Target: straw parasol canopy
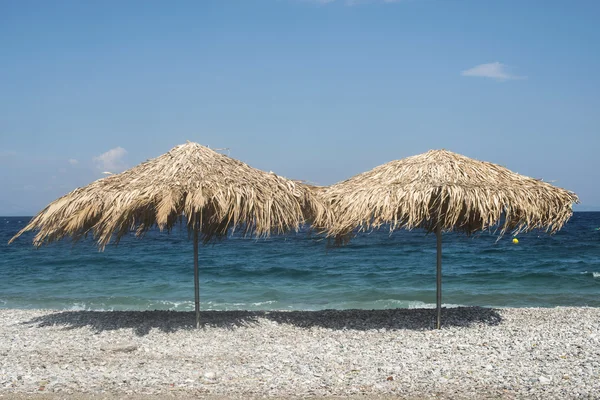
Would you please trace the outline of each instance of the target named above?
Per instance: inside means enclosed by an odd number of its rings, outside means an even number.
[[[194,235],[194,250],[196,309],[197,323],[199,327],[198,242],[200,236],[204,242],[225,236],[233,229],[239,229],[245,234],[252,234],[259,237],[298,229],[300,225],[315,218],[328,219],[329,212],[316,195],[317,188],[253,168],[242,162],[195,143],[189,142],[174,148],[166,154],[142,163],[124,172],[100,179],[84,187],[76,189],[51,203],[31,220],[29,224],[11,239],[10,243],[27,231],[37,230],[33,243],[37,246],[69,237],[76,241],[90,234],[95,238],[101,251],[113,239],[116,244],[122,236],[134,230],[139,237],[155,225],[161,230],[170,231],[179,220],[186,219],[189,233]]]
[[[388,224],[391,232],[401,228],[422,228],[429,232],[436,232],[438,244],[438,287],[437,293],[438,329],[440,325],[441,299],[441,231],[457,231],[469,234],[477,231],[495,228],[501,235],[510,230],[513,234],[534,229],[544,229],[552,234],[558,231],[572,215],[572,204],[578,202],[578,197],[572,192],[539,180],[515,173],[500,165],[476,160],[445,150],[432,150],[426,153],[390,162],[331,186],[322,193],[335,215],[335,220],[328,228],[328,235],[337,239],[338,243],[347,241],[354,230],[369,230]]]

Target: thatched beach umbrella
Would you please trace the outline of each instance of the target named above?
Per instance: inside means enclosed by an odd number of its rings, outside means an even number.
[[[368,230],[388,224],[391,231],[401,228],[422,228],[429,232],[435,232],[437,239],[437,328],[441,323],[441,255],[442,231],[457,231],[469,234],[478,231],[497,227],[501,236],[509,229],[513,234],[534,229],[544,229],[552,233],[557,232],[572,215],[572,204],[578,202],[577,196],[572,192],[556,187],[545,182],[515,173],[504,167],[492,163],[479,161],[446,150],[433,150],[426,153],[390,162],[331,186],[323,192],[337,220],[328,228],[328,234],[340,241],[347,240],[354,229]]]
[[[160,230],[170,231],[181,218],[186,219],[188,232],[193,235],[194,251],[195,306],[197,327],[199,323],[198,243],[200,235],[204,242],[224,236],[232,229],[238,228],[245,234],[261,236],[295,230],[304,222],[318,215],[323,218],[328,212],[315,195],[316,188],[253,168],[244,163],[195,143],[189,142],[174,148],[166,154],[142,163],[137,166],[119,174],[109,176],[77,189],[51,203],[31,220],[29,224],[12,238],[9,243],[27,231],[38,230],[32,242],[38,246],[70,236],[76,241],[89,234],[93,235],[102,251],[114,236],[115,244],[124,235],[134,229],[139,237],[156,224]]]

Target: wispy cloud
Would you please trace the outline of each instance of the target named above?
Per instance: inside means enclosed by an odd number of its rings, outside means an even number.
[[[17,153],[16,151],[8,150],[0,150],[0,158],[9,158],[14,157],[18,154]]]
[[[473,77],[479,77],[490,78],[503,81],[507,80],[524,79],[527,77],[523,76],[519,76],[511,74],[509,70],[508,66],[499,62],[492,62],[494,63],[481,64],[469,69],[462,71],[461,74],[462,76]]]
[[[68,162],[70,165],[76,165],[78,164],[78,160],[74,159],[69,159]]]
[[[93,158],[97,168],[103,171],[108,171],[112,173],[122,172],[127,167],[124,158],[128,152],[124,148],[120,147],[116,147],[100,155]]]

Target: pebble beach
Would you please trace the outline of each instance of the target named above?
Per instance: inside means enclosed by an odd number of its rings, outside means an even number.
[[[435,309],[284,311],[203,311],[201,329],[194,329],[194,313],[166,311],[64,311],[0,309],[0,396],[5,398],[44,394],[48,398],[70,398],[138,396],[169,396],[227,398],[270,397],[326,397],[355,396],[371,398],[493,398],[600,399],[600,308],[535,308],[501,309],[463,307],[443,310],[443,329],[434,329]]]

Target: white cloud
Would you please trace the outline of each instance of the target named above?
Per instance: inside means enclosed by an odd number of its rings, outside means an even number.
[[[469,69],[462,71],[461,74],[462,76],[473,77],[481,77],[490,78],[498,80],[504,80],[525,79],[526,77],[521,76],[517,76],[510,73],[507,66],[499,62],[492,62],[494,63],[481,64]]]
[[[116,147],[98,156],[93,158],[93,160],[96,164],[97,168],[103,171],[108,171],[112,173],[117,173],[123,171],[127,167],[123,159],[127,153],[125,149],[121,147]]]
[[[76,165],[78,164],[78,160],[74,159],[69,159],[68,162],[70,165]]]

